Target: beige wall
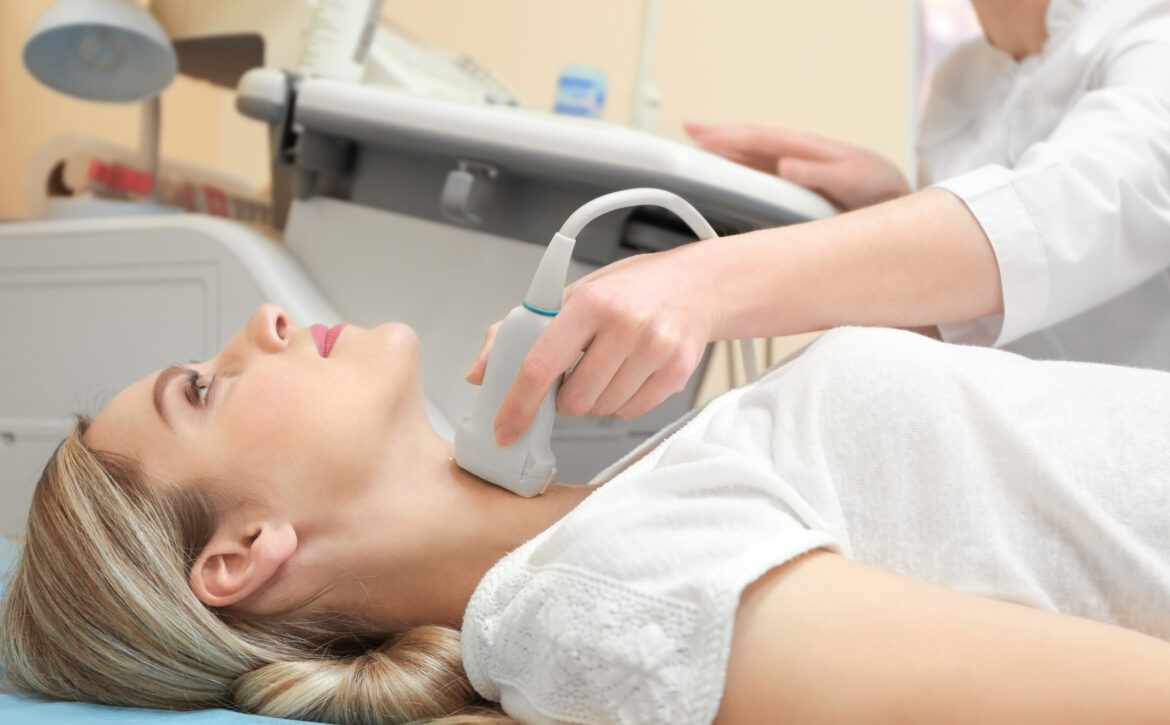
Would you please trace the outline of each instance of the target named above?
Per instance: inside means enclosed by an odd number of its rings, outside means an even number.
[[[743,120],[812,130],[875,148],[901,162],[907,157],[911,23],[911,0],[663,0],[656,74],[663,99],[659,131],[665,135],[682,138],[681,120]],[[536,108],[550,109],[560,68],[574,62],[604,69],[610,76],[609,121],[626,121],[639,41],[642,3],[635,0],[594,0],[588,3],[565,0],[497,0],[493,2],[446,0],[387,0],[387,14],[406,29],[447,47],[465,50],[506,79]]]
[[[875,148],[904,164],[908,155],[910,23],[910,0],[663,0],[656,73],[662,97],[659,131],[681,139],[681,120],[741,120],[812,130]],[[635,0],[387,0],[385,15],[424,40],[470,53],[507,81],[536,109],[550,109],[560,68],[572,62],[596,66],[610,74],[607,119],[623,122],[627,118],[641,23],[641,4]],[[41,86],[25,70],[19,56],[29,28],[50,0],[0,0],[0,218],[26,217],[23,172],[35,150],[58,133],[79,132],[132,146],[137,142],[138,114],[134,107],[75,101]],[[236,115],[230,92],[180,77],[163,95],[163,155],[205,164],[240,175],[259,187],[267,181],[263,127]]]

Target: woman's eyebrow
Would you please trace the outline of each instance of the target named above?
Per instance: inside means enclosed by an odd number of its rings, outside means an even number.
[[[168,384],[174,377],[182,375],[188,372],[186,368],[179,366],[169,366],[160,372],[157,377],[153,387],[153,404],[161,419],[168,428],[173,430],[165,409],[164,393]]]

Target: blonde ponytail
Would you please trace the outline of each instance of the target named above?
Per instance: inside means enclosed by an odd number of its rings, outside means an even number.
[[[389,639],[378,648],[360,655],[329,660],[274,663],[250,672],[237,679],[233,687],[233,699],[242,709],[267,716],[307,718],[318,721],[370,724],[426,721],[464,708],[477,697],[466,678],[453,678],[450,673],[462,670],[458,634],[449,628],[436,626],[421,626]],[[510,722],[497,712],[481,708],[454,718],[443,718],[441,723]]]
[[[216,528],[217,510],[199,486],[167,487],[148,481],[133,461],[88,449],[82,438],[89,422],[82,418],[48,463],[34,493],[23,550],[0,607],[0,660],[8,685],[56,698],[114,705],[184,710],[226,706],[262,714],[339,723],[398,723],[435,720],[449,725],[512,722],[474,693],[462,668],[458,633],[445,627],[421,627],[389,638],[336,615],[319,621],[274,623],[228,620],[204,606],[187,586],[187,571]]]

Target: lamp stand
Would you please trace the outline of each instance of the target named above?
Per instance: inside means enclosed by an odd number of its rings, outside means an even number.
[[[139,151],[151,176],[150,202],[155,204],[159,202],[160,181],[159,174],[161,98],[157,95],[141,103],[141,108],[139,142]]]

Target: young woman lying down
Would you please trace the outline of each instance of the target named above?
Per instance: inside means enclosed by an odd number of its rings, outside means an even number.
[[[254,713],[331,722],[811,723],[1166,722],[1170,705],[1170,374],[1067,362],[1037,362],[994,350],[945,345],[910,333],[879,329],[837,329],[749,386],[731,391],[675,424],[584,487],[552,486],[544,496],[522,499],[463,472],[425,417],[416,335],[406,326],[345,327],[331,345],[266,304],[219,355],[203,363],[155,372],[122,392],[91,422],[82,421],[49,461],[35,493],[22,556],[3,602],[0,654],[8,679],[19,688],[63,699],[174,709],[227,706]]]

